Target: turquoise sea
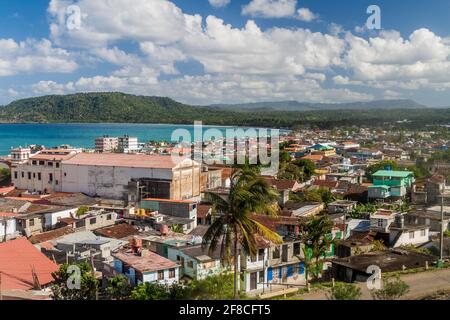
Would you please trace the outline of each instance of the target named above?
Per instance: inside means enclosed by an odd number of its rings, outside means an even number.
[[[94,147],[94,142],[95,138],[103,135],[116,136],[128,135],[138,137],[139,142],[146,142],[151,140],[160,141],[170,141],[173,131],[177,129],[187,129],[193,135],[194,129],[193,125],[146,124],[0,124],[0,155],[5,155],[9,154],[12,147],[25,146],[33,144],[43,145],[48,148],[64,144],[68,144],[74,147],[82,147],[87,148]],[[202,126],[207,129],[212,128],[216,128],[223,132],[230,127]]]

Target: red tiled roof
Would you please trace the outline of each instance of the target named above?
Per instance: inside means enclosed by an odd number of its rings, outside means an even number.
[[[16,189],[15,188],[14,186],[9,186],[11,187],[6,187],[0,188],[0,194],[6,194]]]
[[[47,285],[53,281],[51,273],[58,270],[58,266],[50,260],[36,248],[25,238],[20,238],[20,239],[8,241],[0,244],[0,271],[2,274],[2,290],[12,290],[16,289],[23,290],[31,290],[34,286],[32,269],[33,267],[39,281],[40,285]]]

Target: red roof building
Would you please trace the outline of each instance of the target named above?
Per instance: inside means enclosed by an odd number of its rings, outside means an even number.
[[[58,270],[58,266],[44,255],[25,238],[8,241],[0,244],[0,272],[2,277],[1,290],[32,290],[35,286],[33,274],[36,275],[40,286],[45,286],[49,284],[53,281],[52,273]]]

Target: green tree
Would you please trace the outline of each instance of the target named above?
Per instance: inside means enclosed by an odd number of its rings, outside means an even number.
[[[77,264],[65,264],[61,265],[59,270],[53,273],[54,283],[51,288],[52,290],[52,298],[55,300],[95,300],[97,295],[98,287],[98,282],[92,273],[92,269],[89,263],[84,262]],[[78,283],[80,287],[77,287]]]
[[[360,288],[353,284],[337,284],[336,286],[331,289],[329,295],[326,297],[330,300],[358,300],[360,299],[362,294]]]
[[[86,215],[89,210],[90,209],[86,206],[81,206],[77,209],[76,213],[76,216],[79,217]]]
[[[7,186],[11,185],[11,171],[8,169],[4,168],[0,168],[0,186]]]
[[[234,295],[234,282],[233,275],[229,273],[221,273],[221,274],[210,276],[205,279],[201,280],[196,280],[192,281],[189,285],[189,298],[197,300],[229,300],[233,299]]]
[[[108,280],[108,285],[106,289],[105,288],[105,292],[107,296],[110,300],[126,300],[130,298],[132,290],[132,286],[131,286],[127,277],[123,275],[119,275],[113,278],[109,279]]]
[[[369,166],[366,170],[365,174],[366,178],[370,181],[373,181],[373,174],[380,170],[386,170],[384,169],[389,168],[392,170],[398,170],[398,166],[396,162],[391,160],[384,160]]]
[[[131,293],[131,299],[134,300],[169,300],[170,295],[169,294],[169,287],[155,282],[150,283],[146,282],[135,287],[134,288]]]
[[[214,193],[206,193],[206,196],[213,205],[213,212],[220,213],[216,218],[214,223],[208,229],[203,239],[203,247],[208,247],[211,255],[220,244],[222,257],[229,264],[232,256],[234,261],[234,297],[238,299],[238,244],[242,247],[244,253],[253,256],[257,254],[257,246],[255,236],[257,234],[274,243],[281,243],[282,240],[280,236],[263,225],[253,218],[253,214],[261,214],[276,215],[278,211],[278,207],[277,203],[279,195],[274,189],[269,186],[265,180],[260,177],[252,170],[245,169],[243,170],[235,170],[231,177],[231,182],[229,194],[225,197]]]
[[[397,300],[409,292],[409,286],[405,282],[401,280],[398,275],[394,277],[386,278],[383,282],[383,288],[378,290],[373,290],[371,293],[375,300]]]
[[[304,159],[300,159],[293,162],[293,163],[303,171],[305,180],[309,180],[315,172],[316,168],[316,166],[314,162],[310,160]]]
[[[172,225],[170,228],[172,232],[178,233],[182,234],[180,233],[184,233],[183,226],[179,224],[177,225]]]
[[[311,265],[310,270],[316,280],[321,276],[323,270],[323,262],[321,259],[326,257],[327,252],[328,252],[333,241],[331,234],[332,233],[333,223],[326,215],[313,218],[306,223],[303,228],[302,238],[306,247],[305,256],[309,256],[311,259]]]

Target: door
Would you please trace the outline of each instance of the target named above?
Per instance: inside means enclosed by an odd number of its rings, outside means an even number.
[[[257,288],[257,279],[258,273],[256,272],[250,274],[250,290],[256,290]]]

